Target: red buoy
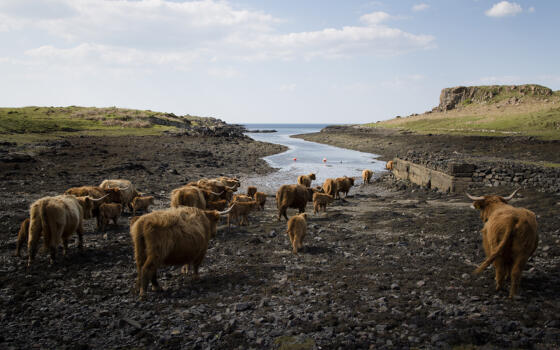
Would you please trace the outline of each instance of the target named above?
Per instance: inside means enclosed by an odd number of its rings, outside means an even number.
[[[295,157],[292,159],[295,161],[297,161],[297,158]]]
[[[323,162],[326,163],[327,161],[327,159],[325,158],[323,158]]]

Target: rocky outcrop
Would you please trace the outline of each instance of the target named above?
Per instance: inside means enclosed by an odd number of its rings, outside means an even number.
[[[443,89],[440,95],[440,104],[434,109],[438,111],[445,111],[454,109],[462,105],[467,105],[472,103],[481,104],[496,102],[501,100],[508,99],[518,100],[525,96],[540,96],[545,97],[553,95],[553,91],[546,87],[534,84],[529,84],[525,85],[504,85],[482,86],[462,86]]]

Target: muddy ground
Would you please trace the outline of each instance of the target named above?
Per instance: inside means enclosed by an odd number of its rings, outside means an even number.
[[[525,191],[511,203],[534,210],[539,219],[540,246],[524,271],[519,297],[509,301],[506,290],[495,293],[492,268],[473,278],[473,268],[484,259],[479,230],[483,224],[464,196],[438,194],[393,181],[389,175],[378,178],[374,184],[354,186],[348,198],[334,202],[326,214],[310,215],[304,251],[296,256],[291,251],[284,221],[277,222],[274,197],[270,193],[265,211],[252,213],[250,227],[236,227],[229,233],[221,226],[206,255],[199,282],[181,274],[179,266],[159,270],[160,283],[166,290],[161,293],[150,292],[142,303],[132,291],[136,274],[126,216],[106,233],[96,232],[92,220],[86,224],[85,249],[81,254],[72,244],[68,255],[51,267],[45,254],[39,256],[31,270],[26,270],[25,260],[13,257],[17,227],[28,205],[39,197],[56,194],[71,186],[100,183],[103,178],[120,177],[132,179],[145,192],[157,195],[156,208],[168,207],[168,195],[173,187],[200,176],[233,175],[244,176],[271,171],[257,156],[279,151],[279,147],[238,140],[161,137],[157,139],[70,139],[68,145],[49,144],[32,149],[33,162],[1,163],[2,192],[0,230],[0,348],[46,348],[191,349],[268,348],[296,349],[485,348],[557,348],[560,341],[560,237],[557,196]],[[493,189],[503,195],[511,189]]]

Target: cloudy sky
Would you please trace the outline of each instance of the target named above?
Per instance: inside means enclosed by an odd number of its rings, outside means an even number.
[[[560,48],[558,44],[560,1],[530,0],[503,1],[489,0],[390,1],[346,0],[216,0],[191,1],[169,0],[0,0],[0,106],[47,105],[113,106],[215,117],[231,122],[287,123],[294,122],[331,123],[361,123],[426,111],[437,104],[441,88],[460,85],[538,83],[560,90]]]

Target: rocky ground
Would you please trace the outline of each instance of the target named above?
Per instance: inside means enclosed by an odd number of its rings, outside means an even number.
[[[464,196],[438,194],[393,181],[390,175],[377,178],[374,184],[354,186],[348,198],[334,202],[326,214],[310,215],[303,253],[292,255],[284,221],[277,222],[274,197],[269,196],[265,211],[252,213],[249,227],[236,227],[229,233],[221,226],[206,255],[199,282],[181,274],[180,267],[162,268],[159,273],[160,284],[167,290],[161,293],[150,292],[142,303],[132,291],[136,275],[127,217],[107,232],[96,232],[92,221],[87,223],[83,254],[72,244],[68,256],[49,266],[47,256],[41,253],[31,270],[26,270],[25,260],[12,256],[18,224],[25,215],[25,208],[36,198],[59,193],[69,186],[100,183],[102,179],[117,176],[133,179],[143,191],[157,195],[156,208],[168,207],[168,193],[177,185],[202,176],[263,174],[271,170],[256,156],[279,151],[278,146],[267,146],[241,139],[201,138],[197,139],[164,137],[155,140],[74,140],[27,151],[34,161],[1,164],[2,192],[0,232],[0,348],[82,348],[170,348],[201,349],[240,348],[323,349],[380,348],[527,348],[546,349],[557,348],[560,341],[560,230],[557,225],[558,209],[556,196],[524,190],[512,203],[535,211],[539,219],[540,246],[524,271],[519,297],[509,301],[506,291],[495,292],[492,268],[473,278],[470,273],[484,258],[480,236],[481,220]],[[508,194],[510,188],[491,188],[494,193]]]
[[[547,141],[525,136],[470,136],[419,134],[393,129],[357,127],[347,126],[335,126],[324,128],[322,132],[302,135],[297,136],[306,140],[333,145],[340,147],[381,155],[380,159],[389,160],[395,157],[404,155],[410,150],[420,153],[435,153],[450,157],[470,159],[474,158],[488,161],[504,159],[509,160],[522,160],[528,162],[543,162],[560,163],[560,140],[554,140]]]

